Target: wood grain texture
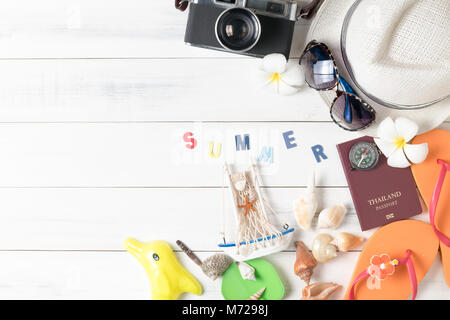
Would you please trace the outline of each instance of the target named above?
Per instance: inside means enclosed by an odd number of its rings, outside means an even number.
[[[195,251],[219,251],[217,244],[223,242],[219,235],[222,230],[226,231],[228,241],[232,241],[235,229],[232,204],[225,189],[225,223],[222,224],[223,212],[222,208],[223,192],[218,188],[162,188],[37,188],[0,188],[0,213],[0,250],[123,250],[122,240],[130,236],[145,240],[166,239],[176,248],[175,240],[180,239]],[[296,228],[295,239],[303,241],[311,248],[312,240],[315,235],[322,232],[335,235],[339,232],[347,232],[367,238],[376,230],[361,232],[348,188],[318,188],[320,203],[317,214],[323,209],[338,204],[344,204],[348,209],[347,215],[339,230],[317,230],[306,232],[297,227],[292,210],[292,202],[305,188],[266,188],[262,190],[279,216],[271,218],[281,228],[282,224],[287,223]],[[428,222],[428,216],[424,214],[415,218]],[[293,245],[289,250],[296,251]]]
[[[330,121],[329,112],[316,91],[305,89],[290,97],[270,96],[256,87],[253,72],[260,61],[231,54],[186,46],[183,41],[187,15],[177,12],[170,0],[3,0],[0,5],[0,258],[0,299],[149,299],[150,293],[147,278],[137,261],[123,250],[123,238],[131,236],[144,240],[164,239],[174,245],[177,239],[183,240],[203,258],[217,252],[223,199],[222,165],[225,160],[244,164],[258,156],[261,146],[274,146],[274,165],[263,170],[264,191],[282,220],[294,225],[291,202],[305,187],[310,171],[315,167],[318,172],[320,209],[340,202],[350,210],[340,230],[368,237],[374,232],[361,232],[335,148],[336,144],[359,136],[339,129]],[[358,248],[316,268],[312,281],[334,281],[346,286],[359,253]],[[286,299],[299,299],[303,283],[293,273],[294,247],[269,257],[286,285]],[[449,290],[443,279],[441,263],[439,257],[420,286],[418,299],[449,299]],[[212,282],[183,254],[177,253],[183,264],[197,276],[206,292],[200,297],[185,295],[185,299],[221,299],[219,281]],[[296,63],[304,44],[308,23],[299,22],[295,32],[291,63]],[[251,152],[236,152],[234,138],[238,134],[250,134]],[[209,141],[223,142],[223,154],[218,160],[208,157]],[[297,148],[287,150],[281,133],[294,130]],[[329,158],[317,164],[310,147],[321,144]],[[199,143],[194,150],[187,150],[182,135],[190,130]],[[314,233],[297,231],[294,237],[310,246]],[[225,196],[225,212],[230,212],[230,201]],[[226,221],[226,232],[231,231],[231,221]],[[416,219],[429,221],[424,213]],[[333,298],[343,298],[343,289]],[[441,127],[450,131],[450,122]]]
[[[185,123],[181,124],[135,123],[112,123],[107,124],[85,123],[74,123],[0,124],[0,148],[7,157],[0,157],[0,186],[11,187],[142,187],[155,186],[159,187],[182,186],[196,187],[203,186],[223,186],[222,168],[224,161],[248,164],[251,159],[257,157],[260,153],[262,146],[269,145],[274,147],[274,164],[265,172],[264,184],[268,186],[305,186],[310,171],[316,163],[311,147],[318,144],[323,146],[328,159],[317,166],[322,170],[320,185],[335,186],[346,186],[345,178],[340,166],[335,145],[339,142],[353,138],[354,134],[347,133],[330,123],[307,123],[262,123],[258,124],[244,123]],[[236,152],[235,135],[250,134],[251,151]],[[222,156],[216,160],[209,157],[208,150],[210,141],[223,142]],[[298,147],[287,151],[282,133],[293,130]],[[192,132],[198,141],[198,146],[193,150],[186,149],[183,138],[184,132]]]
[[[74,60],[0,60],[0,101],[0,122],[87,122],[200,121],[331,121],[328,111],[318,93],[306,88],[297,94],[287,97],[280,97],[268,93],[254,84],[256,77],[255,71],[260,65],[259,59],[234,59],[230,60],[212,59],[180,59],[132,60],[128,59],[84,60]]]
[[[0,252],[0,259],[9,263],[2,263],[2,271],[0,275],[0,298],[43,299],[150,299],[150,287],[144,271],[135,258],[125,252]],[[358,253],[350,252],[339,256],[332,262],[319,265],[315,270],[312,281],[334,281],[346,287],[350,279],[352,266],[356,263]],[[293,273],[294,253],[278,253],[267,258],[275,267],[285,287],[285,298],[297,300],[300,296],[304,283]],[[448,288],[442,280],[442,266],[438,258],[420,285],[417,299],[442,299],[448,295]],[[196,265],[183,254],[178,253],[179,260],[197,277],[203,287],[205,293],[201,296],[186,294],[180,298],[187,299],[222,299],[220,292],[220,280],[213,282],[206,277]],[[331,299],[343,299],[344,289],[340,289]],[[208,257],[212,253],[204,252],[199,254],[200,258]]]
[[[199,187],[223,186],[223,162],[248,164],[251,159],[256,159],[260,153],[263,146],[274,146],[274,164],[262,171],[264,186],[305,186],[311,170],[315,167],[320,171],[319,185],[330,186],[346,186],[346,180],[337,153],[336,144],[356,137],[354,133],[346,132],[331,123],[308,123],[207,123],[159,124],[155,123],[73,124],[66,123],[42,124],[0,124],[0,148],[6,156],[0,158],[0,187],[164,187],[179,186]],[[250,151],[236,151],[235,135],[250,134]],[[213,160],[208,153],[210,141],[223,142],[222,157]],[[197,147],[193,150],[187,149],[183,138],[184,132],[192,132],[198,141]],[[317,164],[311,147],[321,144],[328,159]],[[298,147],[287,150],[283,133],[293,130]],[[447,123],[443,128],[450,128]]]
[[[184,45],[184,35],[188,16],[175,10],[173,1],[122,0],[44,0],[37,2],[25,0],[6,0],[2,2],[0,13],[0,43],[2,48],[0,58],[141,58],[162,57],[166,58],[179,57],[217,57],[236,58],[236,55],[219,52],[211,52]],[[298,57],[303,48],[307,24],[299,23],[295,35],[292,54]]]
[[[263,122],[303,122],[308,121],[331,122],[329,111],[318,93],[311,89],[304,87],[298,93],[291,96],[276,96],[256,85],[256,69],[260,67],[260,61],[256,59],[116,59],[94,60],[89,59],[49,60],[0,60],[0,122],[187,122],[191,121],[226,122],[230,121]],[[297,63],[294,59],[291,64]]]

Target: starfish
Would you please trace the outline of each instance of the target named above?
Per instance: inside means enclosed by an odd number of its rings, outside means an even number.
[[[237,206],[239,207],[237,208],[245,208],[245,211],[244,216],[247,216],[250,210],[251,211],[256,212],[255,208],[253,208],[253,204],[258,200],[256,199],[249,201],[249,199],[247,195],[245,197],[245,204]]]

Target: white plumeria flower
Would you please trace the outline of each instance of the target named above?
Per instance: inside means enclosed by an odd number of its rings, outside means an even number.
[[[413,163],[421,163],[427,158],[428,152],[428,143],[418,144],[408,144],[418,133],[418,125],[414,122],[405,118],[397,118],[394,122],[391,118],[387,118],[379,124],[377,133],[379,137],[374,139],[379,148],[388,159],[388,165],[392,167],[401,168],[407,168]]]
[[[305,82],[304,74],[301,67],[297,63],[289,64],[285,56],[281,54],[270,54],[263,58],[261,67],[258,71],[258,79],[261,86],[268,89],[273,92],[280,95],[288,95],[296,93]]]

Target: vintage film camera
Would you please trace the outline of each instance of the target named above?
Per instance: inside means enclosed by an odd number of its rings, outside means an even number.
[[[273,53],[281,53],[288,58],[290,52],[295,23],[297,19],[298,6],[296,1],[286,0],[187,0],[179,1],[186,10],[189,1],[189,14],[185,36],[185,42],[190,45],[205,48],[237,53],[250,56],[261,57]]]

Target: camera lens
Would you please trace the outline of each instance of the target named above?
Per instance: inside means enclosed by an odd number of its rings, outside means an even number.
[[[233,8],[223,12],[219,17],[216,24],[216,36],[221,45],[228,50],[240,52],[247,51],[254,47],[258,41],[261,33],[261,28],[260,21],[254,13],[246,9],[240,8]]]

